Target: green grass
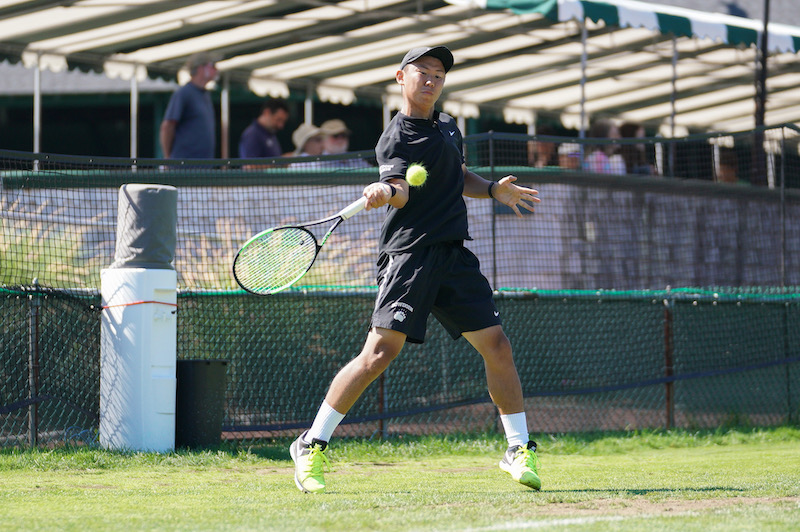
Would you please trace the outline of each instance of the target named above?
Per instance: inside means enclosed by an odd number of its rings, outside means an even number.
[[[800,517],[800,428],[784,427],[772,429],[730,429],[703,432],[661,431],[573,435],[539,435],[543,490],[536,493],[514,483],[496,466],[505,445],[497,435],[395,438],[381,442],[335,439],[329,453],[335,471],[327,474],[329,493],[313,496],[300,493],[294,486],[286,439],[255,447],[161,454],[112,452],[85,448],[46,450],[0,450],[0,530],[129,530],[152,529],[189,530],[517,530],[544,528],[562,530],[796,530]]]

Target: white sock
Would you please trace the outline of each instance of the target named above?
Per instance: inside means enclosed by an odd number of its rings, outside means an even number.
[[[308,444],[315,439],[317,439],[328,443],[335,429],[346,415],[338,412],[330,406],[327,402],[323,401],[321,406],[310,429],[307,432],[304,438]]]
[[[508,443],[509,447],[517,445],[527,445],[529,438],[525,411],[518,413],[500,416]]]

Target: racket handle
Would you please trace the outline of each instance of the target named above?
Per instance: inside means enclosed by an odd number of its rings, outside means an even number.
[[[340,211],[338,214],[343,220],[345,220],[353,216],[365,208],[367,200],[367,198],[362,196],[357,200],[352,203]]]

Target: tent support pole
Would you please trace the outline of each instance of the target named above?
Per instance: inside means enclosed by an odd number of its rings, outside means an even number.
[[[760,44],[757,51],[755,91],[755,130],[752,152],[752,166],[751,183],[756,184],[768,184],[766,172],[766,156],[764,148],[764,132],[760,128],[765,125],[765,119],[767,95],[767,61],[769,53],[768,44],[768,31],[770,4],[770,0],[764,0],[764,18]]]
[[[765,123],[765,117],[767,93],[767,71],[768,67],[767,63],[768,55],[768,31],[770,4],[770,0],[764,0],[764,15],[763,28],[759,50],[759,62],[756,92],[757,99],[756,104],[755,127],[763,126]]]
[[[582,45],[581,60],[581,76],[580,87],[581,91],[580,112],[580,129],[579,138],[586,138],[586,111],[585,107],[586,101],[586,75],[588,55],[587,52],[587,42],[588,38],[585,20],[579,22],[581,30],[581,41]]]
[[[41,57],[38,57],[34,74],[33,128],[33,153],[40,153],[41,127],[41,103],[42,99],[41,78]]]
[[[304,123],[306,124],[313,125],[313,94],[314,88],[311,84],[307,87],[306,96],[304,102]]]
[[[671,90],[670,102],[671,106],[670,125],[670,132],[671,138],[675,138],[676,128],[676,107],[677,85],[677,72],[678,58],[677,37],[673,35],[672,40],[673,49],[672,58],[672,67]]]
[[[672,38],[673,51],[672,56],[672,69],[671,90],[670,101],[671,105],[670,126],[670,138],[674,139],[676,135],[676,122],[677,110],[676,106],[677,96],[677,82],[678,74],[677,70],[679,57],[677,42],[677,36],[673,35]],[[675,143],[670,141],[668,157],[669,170],[667,175],[674,178],[675,160]]]
[[[229,141],[230,131],[230,77],[228,73],[223,74],[223,81],[220,104],[221,108],[220,115],[221,122],[220,145],[220,154],[221,158],[226,159],[230,157]]]
[[[134,159],[138,157],[138,125],[139,103],[139,89],[137,75],[137,68],[135,67],[130,83],[130,158]]]

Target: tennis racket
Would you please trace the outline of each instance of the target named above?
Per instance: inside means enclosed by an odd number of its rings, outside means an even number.
[[[242,245],[235,258],[233,265],[233,274],[238,284],[246,291],[258,295],[270,295],[288,288],[304,276],[312,266],[320,250],[335,229],[345,220],[353,216],[365,208],[367,198],[361,197],[333,216],[294,226],[284,226],[268,229],[254,236]],[[308,227],[322,224],[330,221],[334,222],[319,243]]]

